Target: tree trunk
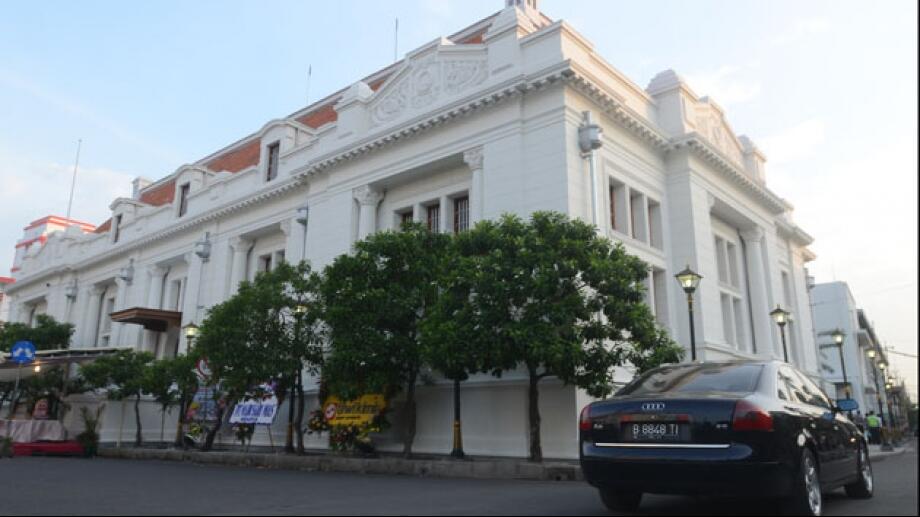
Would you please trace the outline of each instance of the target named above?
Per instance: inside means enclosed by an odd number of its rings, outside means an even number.
[[[295,391],[296,385],[295,376],[292,375],[291,380],[291,385],[289,399],[288,423],[286,433],[284,450],[288,453],[294,453],[295,451],[293,439],[293,435],[295,414],[295,408],[294,406],[297,400]]]
[[[139,448],[142,444],[142,436],[141,421],[139,408],[141,397],[140,393],[135,397],[134,409],[136,420],[136,431],[135,446]]]
[[[177,420],[176,432],[174,444],[175,447],[183,447],[183,434],[184,416],[187,410],[188,405],[185,401],[181,401],[179,405],[179,412]]]
[[[538,383],[540,379],[536,372],[536,368],[528,367],[529,373],[528,405],[530,441],[530,455],[529,460],[533,462],[542,462],[543,458],[542,454],[541,437],[540,429],[541,427],[541,419],[539,409],[539,396]]]
[[[297,400],[297,411],[295,423],[295,428],[297,436],[297,453],[302,455],[305,451],[304,442],[304,432],[303,423],[305,400],[303,388],[303,375],[301,369],[296,376],[296,388],[297,388],[294,400]]]
[[[403,454],[405,458],[410,458],[412,454],[412,447],[416,433],[416,413],[417,411],[415,399],[416,381],[416,377],[414,373],[408,381],[404,420],[406,429],[404,437],[404,447]]]
[[[222,407],[218,402],[216,414],[216,421],[213,427],[207,433],[205,442],[201,450],[204,451],[209,451],[212,449],[215,438],[221,427],[224,415],[227,408]],[[230,412],[232,413],[232,408],[230,408]]]

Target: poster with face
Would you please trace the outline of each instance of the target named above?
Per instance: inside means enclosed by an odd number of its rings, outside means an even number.
[[[37,401],[33,410],[32,417],[35,420],[47,420],[49,417],[49,403],[47,399],[41,399]]]

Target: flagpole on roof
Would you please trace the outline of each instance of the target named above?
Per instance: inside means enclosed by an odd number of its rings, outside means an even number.
[[[66,216],[67,219],[70,219],[71,215],[72,203],[74,194],[76,177],[77,173],[80,153],[82,141],[82,139],[78,139],[78,146],[75,161],[69,199]]]
[[[395,18],[394,39],[394,62],[398,61],[398,35],[399,25],[398,18],[399,17]]]
[[[307,106],[309,106],[310,100],[310,89],[312,74],[312,63],[308,68],[307,80],[306,95],[306,102]]]

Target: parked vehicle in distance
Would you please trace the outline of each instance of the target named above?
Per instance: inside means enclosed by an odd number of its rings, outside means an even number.
[[[794,514],[821,515],[823,492],[843,486],[850,497],[871,498],[873,493],[873,478],[866,441],[854,423],[843,412],[855,409],[849,400],[838,408],[807,376],[786,363],[774,361],[737,361],[667,365],[648,371],[617,392],[612,398],[592,403],[582,410],[580,420],[580,460],[586,482],[599,489],[601,500],[611,511],[636,510],[644,493],[733,495],[782,498],[785,508]]]

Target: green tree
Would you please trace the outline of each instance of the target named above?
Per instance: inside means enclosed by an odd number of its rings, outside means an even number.
[[[283,263],[271,271],[259,274],[253,282],[243,282],[234,296],[210,310],[199,331],[194,350],[197,356],[207,358],[212,374],[212,382],[220,386],[220,395],[232,406],[236,401],[256,395],[263,383],[276,381],[276,394],[281,395],[292,386],[300,390],[300,417],[302,421],[302,373],[305,368],[316,372],[322,362],[322,347],[317,335],[316,314],[313,289],[317,281],[306,263],[295,266]],[[218,421],[208,432],[203,449],[210,450],[228,406],[218,403]]]
[[[321,289],[324,322],[327,327],[331,350],[324,367],[324,377],[328,380],[330,392],[347,399],[368,393],[382,393],[389,399],[401,390],[405,391],[403,453],[410,456],[416,430],[416,385],[425,357],[420,337],[420,324],[437,297],[443,262],[450,240],[448,235],[430,232],[420,224],[405,224],[401,231],[389,231],[377,233],[356,244],[354,253],[340,256],[325,269]]]
[[[528,410],[531,461],[542,461],[539,402],[539,382],[552,375],[566,384],[581,387],[594,397],[605,396],[612,392],[612,367],[629,363],[643,371],[660,363],[679,360],[681,351],[656,323],[649,309],[644,303],[642,282],[649,270],[641,260],[626,253],[621,245],[599,238],[594,227],[557,213],[536,212],[528,223],[515,216],[505,215],[498,222],[484,221],[458,240],[463,254],[467,256],[456,298],[467,300],[467,306],[457,315],[455,332],[466,339],[474,349],[490,349],[483,364],[496,375],[523,366],[528,376]]]
[[[184,354],[175,357],[158,360],[150,364],[144,371],[142,386],[143,392],[152,396],[161,407],[161,437],[164,433],[165,415],[173,407],[178,407],[178,413],[175,446],[181,446],[181,432],[185,419],[185,414],[198,388],[198,379],[194,372],[196,357],[191,355]]]
[[[144,384],[145,372],[154,358],[149,352],[138,352],[131,350],[120,350],[111,355],[103,356],[90,363],[82,365],[80,369],[81,374],[91,388],[104,390],[109,400],[118,401],[124,401],[133,398],[136,423],[135,447],[142,445],[142,428],[140,414],[140,401],[144,391]]]
[[[36,324],[32,326],[22,323],[7,323],[0,325],[0,352],[9,352],[16,342],[24,340],[31,341],[38,350],[68,349],[70,343],[70,339],[75,327],[69,323],[59,323],[52,316],[41,314],[36,317]]]

